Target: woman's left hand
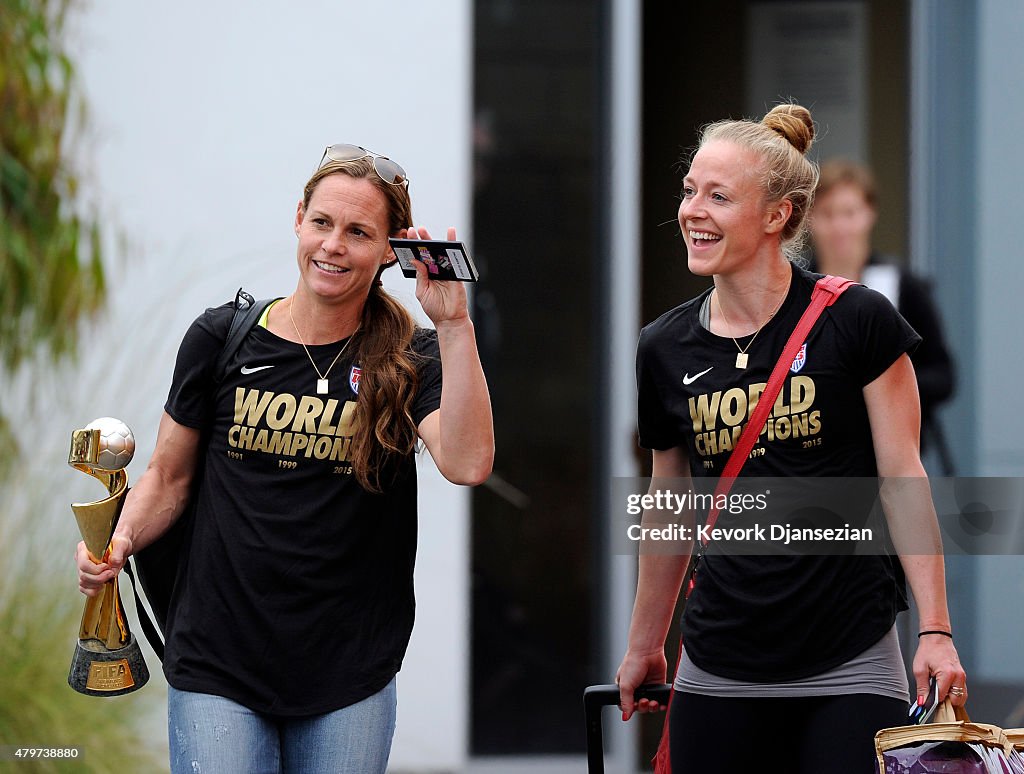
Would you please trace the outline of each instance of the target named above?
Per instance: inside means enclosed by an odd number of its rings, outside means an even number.
[[[940,702],[948,696],[954,706],[963,706],[967,699],[966,675],[961,665],[951,638],[940,634],[926,634],[920,638],[913,665],[913,671],[916,681],[918,701],[928,693],[929,679],[933,674],[936,678]]]
[[[417,272],[416,285],[416,296],[424,311],[436,327],[449,322],[461,322],[469,318],[466,288],[463,282],[455,281],[442,281],[430,279],[426,265],[417,259],[412,259]],[[428,240],[432,238],[425,228],[411,227],[399,235],[406,238]],[[448,227],[446,240],[456,241],[456,228]]]

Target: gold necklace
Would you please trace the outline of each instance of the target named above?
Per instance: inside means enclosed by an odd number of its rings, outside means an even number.
[[[329,390],[329,386],[328,375],[348,346],[354,338],[359,329],[358,327],[349,337],[328,368],[326,372],[321,373],[301,335],[293,317],[292,310],[292,303],[290,302],[288,308],[289,316],[294,329],[310,361],[319,377],[317,381],[316,392],[322,395],[328,394]]]
[[[757,329],[746,346],[741,348],[736,337],[730,336],[737,348],[738,352],[735,363],[735,367],[739,369],[746,369],[748,361],[748,351],[759,333],[775,315],[785,300],[785,296],[778,306],[772,311],[761,325]],[[717,288],[714,292],[720,311],[724,320],[731,330],[732,327],[731,323],[728,319],[718,295]]]

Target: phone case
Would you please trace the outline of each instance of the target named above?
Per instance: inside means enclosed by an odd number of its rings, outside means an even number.
[[[431,280],[474,282],[479,278],[477,269],[464,243],[459,241],[400,239],[391,237],[389,240],[404,276],[412,278],[417,277],[412,259],[418,259],[427,266],[428,276]]]
[[[939,705],[937,683],[936,679],[932,677],[929,684],[929,691],[924,705],[918,705],[915,701],[911,702],[908,715],[911,724],[919,725],[930,723]]]

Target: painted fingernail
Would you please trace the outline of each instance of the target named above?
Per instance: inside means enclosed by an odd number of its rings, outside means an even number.
[[[622,716],[622,720],[625,721],[628,719],[627,714],[625,711],[623,711]]]
[[[918,706],[923,706],[925,702],[925,698],[922,694],[922,696],[918,696],[917,701]]]

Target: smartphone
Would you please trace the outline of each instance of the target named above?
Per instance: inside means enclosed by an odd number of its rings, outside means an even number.
[[[923,705],[918,705],[916,700],[910,704],[908,715],[910,720],[910,724],[924,724],[930,722],[936,711],[939,703],[938,698],[938,691],[936,677],[932,676],[929,683],[929,689]]]
[[[389,242],[405,277],[416,278],[413,258],[417,259],[426,264],[429,280],[475,282],[479,277],[477,269],[464,243],[460,241],[430,240],[389,238]]]

